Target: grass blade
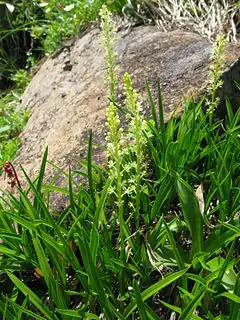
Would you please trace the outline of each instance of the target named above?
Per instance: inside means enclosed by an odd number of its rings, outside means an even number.
[[[150,106],[151,107],[151,111],[152,119],[154,120],[155,126],[157,130],[159,129],[158,125],[157,116],[155,103],[154,103],[151,91],[147,80],[146,82],[146,86],[148,94]]]
[[[183,211],[184,219],[191,233],[192,239],[192,251],[193,257],[202,251],[203,235],[203,221],[202,217],[197,200],[189,185],[182,181],[183,180],[178,179],[177,184],[177,192],[180,200],[182,211]]]
[[[29,297],[29,299],[34,306],[49,320],[57,319],[56,318],[50,310],[33,291],[29,288],[20,280],[13,274],[8,272],[7,274],[11,280],[16,286],[24,295]]]
[[[176,243],[170,230],[167,223],[163,220],[164,225],[168,236],[168,239],[172,247],[175,258],[178,264],[180,270],[184,269],[185,265],[183,260],[178,249],[177,248]]]
[[[133,287],[135,295],[136,303],[138,307],[138,309],[139,315],[141,320],[148,320],[148,317],[146,312],[144,303],[142,299],[138,285],[136,281],[133,282]]]
[[[202,288],[196,296],[186,307],[182,312],[179,318],[179,320],[190,320],[192,317],[193,313],[197,307],[200,303],[205,293],[206,289],[205,287],[203,288]]]
[[[63,309],[67,307],[64,297],[62,296],[60,292],[61,292],[58,288],[58,282],[55,282],[53,275],[43,248],[41,244],[39,239],[37,237],[33,236],[33,243],[38,259],[40,267],[40,270],[43,275],[45,281],[48,288],[49,294],[50,299],[51,299],[55,302],[58,307],[63,308]]]
[[[40,171],[37,182],[37,189],[40,193],[41,191],[42,186],[45,170],[47,161],[48,151],[48,147],[47,147],[44,153],[44,154],[40,168]]]
[[[164,117],[164,113],[162,101],[162,98],[160,85],[160,81],[159,78],[157,83],[158,91],[158,98],[159,114],[160,124],[160,128],[162,139],[162,144],[163,154],[165,154],[166,148],[166,141],[165,128]]]
[[[93,183],[92,170],[92,130],[90,130],[89,133],[88,150],[88,179],[90,195],[91,195],[93,203],[95,204],[95,195]]]
[[[71,317],[71,319],[77,318],[87,320],[99,320],[99,317],[93,314],[85,312],[85,313],[79,310],[60,309],[56,309],[57,313],[59,313],[59,314]]]
[[[102,310],[104,310],[104,314],[107,320],[112,320],[113,318],[113,311],[107,296],[105,292],[103,283],[100,277],[98,268],[95,265],[93,261],[90,249],[87,238],[88,238],[85,230],[80,228],[80,232],[78,240],[78,244],[82,259],[91,284],[93,288],[93,290],[97,293],[99,302],[101,306]]]
[[[234,320],[239,318],[240,312],[239,302],[233,301],[232,300],[230,307],[230,311],[229,320]],[[235,282],[234,294],[235,296],[240,297],[240,271],[237,276],[236,283]]]
[[[96,266],[96,261],[98,248],[99,244],[99,234],[97,229],[93,223],[90,236],[90,246],[93,262]]]
[[[188,268],[185,269],[171,274],[165,278],[152,285],[141,293],[142,301],[144,301],[146,300],[173,282],[174,282],[184,275],[187,272]],[[124,314],[124,317],[126,320],[137,307],[137,305],[135,301],[134,301],[130,303],[126,310]]]
[[[224,292],[220,294],[215,297],[216,298],[220,297],[224,297],[234,302],[235,303],[240,304],[240,296],[237,295],[233,293],[228,292]]]

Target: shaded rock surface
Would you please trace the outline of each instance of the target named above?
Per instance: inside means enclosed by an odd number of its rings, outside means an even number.
[[[93,128],[93,144],[98,145],[105,145],[105,109],[107,105],[106,93],[107,87],[103,80],[106,73],[106,67],[104,63],[104,51],[100,46],[100,34],[99,29],[95,28],[83,36],[67,43],[51,57],[44,62],[26,90],[22,98],[22,105],[27,107],[30,111],[30,118],[21,135],[21,147],[14,162],[17,166],[20,162],[32,178],[37,174],[45,147],[49,147],[49,159],[64,170],[70,164],[76,167],[79,159],[86,156],[88,130]],[[182,96],[192,92],[197,96],[206,89],[210,61],[209,57],[212,47],[208,40],[196,34],[179,31],[163,33],[153,26],[143,26],[131,29],[118,32],[119,42],[117,46],[120,69],[120,82],[121,84],[124,72],[129,72],[132,76],[135,87],[139,93],[146,113],[148,113],[147,93],[145,83],[148,78],[156,99],[156,80],[160,77],[163,96],[163,103],[166,121],[176,105],[181,113]],[[239,96],[238,91],[234,85],[234,80],[240,81],[240,67],[237,59],[240,54],[240,45],[232,43],[228,50],[227,60],[228,68],[224,75],[225,84],[220,93],[222,99],[227,93],[237,107],[239,102]],[[94,160],[98,162],[104,160],[104,152],[97,147],[94,152]],[[54,172],[49,168],[45,177],[49,181]],[[58,184],[62,183],[59,177]]]

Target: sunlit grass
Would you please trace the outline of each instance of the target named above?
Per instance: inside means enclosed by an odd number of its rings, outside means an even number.
[[[148,154],[152,169],[147,178],[147,191],[141,193],[139,210],[140,224],[136,234],[136,226],[131,217],[134,210],[128,203],[136,200],[127,194],[123,196],[123,215],[120,219],[118,206],[114,199],[114,194],[109,192],[115,183],[111,177],[105,174],[100,187],[96,179],[92,178],[89,190],[80,185],[78,191],[73,191],[71,172],[69,172],[69,186],[62,194],[69,194],[69,205],[61,215],[53,218],[53,212],[47,201],[49,191],[54,190],[52,186],[43,185],[44,170],[47,157],[47,151],[44,157],[39,178],[34,184],[25,176],[35,199],[30,200],[27,191],[19,190],[19,199],[12,196],[3,199],[0,214],[0,236],[2,240],[0,247],[1,282],[4,286],[0,307],[1,313],[5,315],[5,319],[12,319],[23,313],[23,320],[28,316],[51,319],[70,319],[74,317],[88,319],[100,319],[102,313],[106,319],[168,319],[174,311],[180,319],[221,319],[221,314],[227,319],[237,319],[239,310],[239,262],[238,255],[240,182],[239,177],[239,112],[233,116],[229,103],[224,131],[219,123],[214,124],[214,129],[209,133],[209,118],[202,110],[202,103],[195,104],[190,98],[185,104],[185,110],[181,119],[171,119],[165,127],[165,138],[152,121],[148,119],[149,129],[153,134],[147,138]],[[199,197],[195,196],[195,191],[201,183],[203,187],[204,211],[199,208]],[[100,173],[88,160],[88,173],[95,177]],[[14,291],[16,296],[15,300],[10,299]],[[120,253],[124,248],[124,255]],[[119,233],[122,228],[125,232]]]

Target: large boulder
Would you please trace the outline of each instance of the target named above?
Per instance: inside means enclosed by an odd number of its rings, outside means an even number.
[[[21,163],[32,178],[37,173],[45,148],[49,146],[49,159],[64,170],[70,164],[76,167],[80,158],[86,156],[88,130],[92,128],[93,132],[93,144],[98,145],[105,145],[105,110],[107,103],[106,95],[107,89],[104,79],[106,72],[106,67],[104,63],[104,51],[100,45],[100,30],[96,27],[83,36],[69,42],[44,62],[23,95],[21,104],[30,110],[29,120],[21,135],[21,147],[14,162],[16,166]],[[156,80],[160,77],[163,96],[163,103],[166,121],[176,105],[182,110],[181,104],[183,95],[187,95],[192,91],[196,97],[207,87],[209,66],[211,62],[209,57],[212,50],[212,46],[207,39],[193,33],[178,31],[167,33],[160,32],[155,26],[143,26],[128,30],[123,30],[118,33],[119,41],[117,47],[120,69],[120,84],[124,72],[129,72],[132,76],[135,88],[139,91],[146,113],[148,109],[146,89],[145,84],[148,79],[156,99]],[[228,47],[227,62],[227,69],[224,75],[225,84],[220,94],[222,99],[227,93],[232,99],[236,107],[239,102],[239,95],[233,80],[240,81],[239,64],[237,60],[240,55],[240,45],[233,44]],[[97,147],[94,153],[94,161],[101,161],[104,157],[104,152]],[[53,173],[50,169],[45,175],[48,180]]]

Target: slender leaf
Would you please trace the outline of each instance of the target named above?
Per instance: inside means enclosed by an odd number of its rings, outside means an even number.
[[[15,284],[24,295],[29,297],[29,299],[33,304],[47,319],[51,320],[56,319],[53,315],[53,314],[49,309],[37,295],[20,280],[13,274],[12,274],[8,272],[9,273],[7,273],[12,282]]]
[[[90,130],[89,133],[88,150],[88,179],[90,195],[91,195],[93,203],[95,203],[95,195],[93,183],[92,170],[92,130]]]
[[[142,299],[142,297],[140,293],[140,290],[136,281],[133,282],[133,287],[135,295],[136,303],[138,307],[138,309],[139,315],[141,320],[148,320],[148,317],[146,312],[144,303]]]
[[[185,269],[171,274],[165,278],[152,285],[141,293],[142,300],[144,301],[146,300],[173,282],[174,282],[182,276],[187,272],[188,268]],[[132,301],[128,306],[124,314],[126,320],[129,317],[130,315],[137,307],[137,305],[135,301]]]
[[[203,235],[203,222],[202,215],[199,208],[197,200],[194,194],[190,188],[184,183],[179,179],[177,182],[177,191],[180,201],[185,221],[189,228],[191,232],[192,240],[192,249],[193,257],[202,251]]]
[[[200,303],[205,293],[206,289],[204,286],[203,288],[199,290],[199,292],[196,296],[183,310],[179,318],[179,320],[188,320],[192,318],[193,313],[197,307]]]
[[[151,91],[147,80],[146,82],[146,86],[148,94],[151,110],[152,119],[154,120],[155,126],[157,130],[159,129],[158,124],[156,109],[155,103],[154,103]]]

